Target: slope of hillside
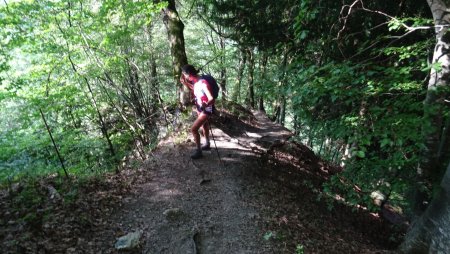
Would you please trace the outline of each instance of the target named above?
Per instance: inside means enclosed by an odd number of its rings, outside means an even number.
[[[49,199],[40,206],[38,216],[24,220],[19,219],[21,212],[16,213],[17,203],[11,195],[5,192],[1,199],[2,216],[0,238],[5,253],[117,253],[115,246],[117,238],[132,232],[140,232],[139,245],[129,253],[385,253],[396,246],[394,229],[376,215],[361,209],[352,212],[352,208],[338,203],[329,211],[328,204],[317,198],[322,184],[336,169],[323,162],[306,147],[288,140],[292,134],[284,128],[274,124],[261,112],[248,112],[236,106],[231,110],[221,110],[219,115],[212,119],[214,137],[217,148],[206,152],[201,160],[192,161],[189,156],[194,146],[190,138],[180,141],[180,136],[173,136],[164,140],[145,162],[136,169],[121,170],[121,174],[109,176],[106,180],[92,180],[79,187],[77,199],[69,202],[70,196],[62,194],[61,200]],[[38,190],[45,194],[47,187],[52,185],[52,179],[43,180]]]

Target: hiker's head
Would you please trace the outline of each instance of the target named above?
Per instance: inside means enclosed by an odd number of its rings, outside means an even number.
[[[187,64],[182,67],[182,74],[184,77],[190,79],[188,78],[192,76],[196,77],[198,74],[198,70],[196,70],[194,66]]]

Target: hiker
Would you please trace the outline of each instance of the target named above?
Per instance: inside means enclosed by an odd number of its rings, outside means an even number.
[[[203,155],[202,150],[210,150],[209,130],[208,117],[213,113],[215,100],[212,92],[210,88],[213,84],[209,84],[207,80],[201,76],[198,75],[198,71],[193,66],[188,64],[182,67],[182,73],[180,78],[180,82],[184,85],[188,87],[193,93],[195,97],[195,103],[197,111],[197,118],[191,127],[191,131],[194,137],[194,140],[196,144],[196,150],[191,156],[192,159],[200,159]],[[205,144],[201,147],[199,131],[200,127],[202,127],[205,140]]]

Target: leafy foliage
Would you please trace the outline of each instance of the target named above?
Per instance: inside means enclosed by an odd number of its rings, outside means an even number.
[[[321,65],[311,65],[305,68],[304,63],[308,56],[299,57],[296,61],[298,72],[292,77],[293,81],[288,89],[289,93],[294,92],[296,96],[292,96],[292,109],[298,120],[296,124],[304,129],[300,134],[299,139],[308,142],[312,148],[330,161],[340,162],[346,168],[325,185],[325,190],[331,194],[338,192],[351,204],[365,203],[368,207],[373,207],[369,194],[376,189],[388,195],[388,201],[406,208],[408,204],[407,196],[414,183],[417,165],[421,158],[419,152],[423,147],[423,102],[426,90],[423,81],[428,73],[427,64],[428,50],[432,48],[432,38],[412,40],[407,38],[400,44],[396,45],[384,39],[386,36],[384,30],[359,38],[360,46],[349,48],[343,43],[339,48],[347,56],[350,51],[357,52],[354,59],[337,59],[334,54],[325,52],[323,56],[334,60],[321,61]],[[401,20],[416,25],[428,21],[421,17],[415,19],[410,17]],[[373,36],[380,46],[376,46],[367,51],[367,46]],[[297,35],[302,41],[305,36],[300,30]],[[365,19],[361,15],[355,19]],[[349,29],[354,25],[360,30],[358,26],[352,23]],[[369,20],[373,17],[365,17]]]
[[[154,84],[149,72],[140,71],[148,68],[152,53],[151,48],[145,46],[145,33],[154,15],[163,6],[142,1],[134,2],[106,1],[102,2],[78,1],[25,1],[9,3],[3,6],[0,21],[5,26],[0,35],[6,46],[1,59],[2,74],[0,124],[2,128],[0,168],[1,179],[16,179],[27,174],[36,175],[59,171],[62,166],[55,152],[57,147],[63,158],[63,163],[75,174],[89,174],[114,169],[118,160],[128,154],[138,138],[143,146],[154,142],[153,120],[147,116],[156,110],[157,104],[153,91],[149,89]],[[39,111],[43,111],[49,127],[47,131]],[[56,141],[56,147],[50,142],[49,130]]]
[[[343,166],[343,171],[335,176],[324,187],[329,194],[339,193],[349,204],[364,203],[371,207],[370,192],[378,190],[386,194],[391,202],[407,208],[407,194],[414,184],[415,168],[421,159],[420,152],[424,146],[424,130],[430,129],[423,117],[423,107],[429,70],[443,67],[428,64],[434,38],[432,29],[417,29],[432,24],[427,2],[403,1],[394,4],[388,1],[357,2],[351,1],[212,1],[181,1],[179,11],[185,25],[186,48],[191,63],[216,77],[221,85],[241,103],[252,97],[272,118],[294,130],[297,139],[308,144],[314,151],[332,163]],[[134,149],[141,152],[157,144],[160,110],[173,110],[178,87],[172,83],[169,49],[163,25],[157,14],[166,4],[159,1],[19,1],[0,6],[0,40],[2,44],[0,51],[0,179],[17,179],[23,175],[59,172],[61,167],[55,151],[57,147],[71,173],[95,173],[111,169]],[[38,111],[43,110],[49,126],[48,131]],[[56,143],[55,149],[47,131],[52,133]],[[442,118],[448,119],[448,109]]]

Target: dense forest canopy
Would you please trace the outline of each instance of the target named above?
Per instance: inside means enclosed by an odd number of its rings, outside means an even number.
[[[434,13],[447,2],[402,0],[389,1],[333,0],[272,1],[266,0],[148,1],[88,0],[66,1],[9,1],[0,2],[0,82],[0,180],[4,184],[30,177],[57,173],[63,175],[90,175],[118,169],[118,165],[129,156],[145,158],[161,137],[174,129],[185,113],[179,101],[180,85],[178,81],[179,65],[188,62],[215,76],[222,89],[221,101],[230,100],[254,109],[264,110],[273,120],[291,129],[297,141],[306,143],[316,154],[343,169],[324,186],[324,198],[331,198],[338,194],[350,204],[361,204],[375,210],[370,194],[376,191],[384,194],[385,201],[400,208],[410,217],[425,210],[426,204],[441,191],[440,183],[449,163],[450,147],[449,85],[444,71],[448,66],[432,55],[437,51],[436,40],[446,42],[446,35],[439,35],[442,30],[447,31],[446,19],[437,23]]]

